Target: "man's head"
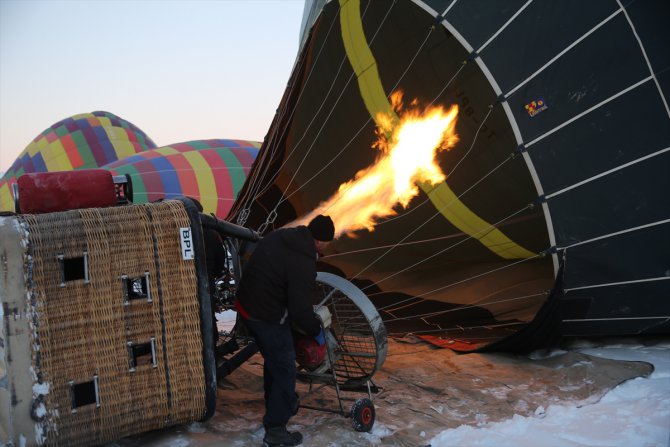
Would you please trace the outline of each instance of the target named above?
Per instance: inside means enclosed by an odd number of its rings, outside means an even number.
[[[329,216],[318,215],[309,222],[307,227],[315,240],[318,248],[321,248],[329,242],[333,240],[335,231],[333,221]]]

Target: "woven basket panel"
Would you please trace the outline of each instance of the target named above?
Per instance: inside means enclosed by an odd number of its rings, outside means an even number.
[[[163,301],[171,305],[164,307],[164,319],[167,325],[176,329],[165,333],[165,355],[169,366],[184,372],[177,375],[171,375],[172,399],[172,417],[174,422],[191,421],[202,417],[205,407],[205,400],[202,352],[203,348],[200,332],[199,305],[198,300],[188,300],[183,297],[197,296],[197,283],[193,261],[182,261],[181,256],[181,243],[179,238],[174,236],[174,228],[188,227],[190,222],[182,203],[177,201],[166,201],[152,210],[153,231],[156,236],[157,250],[162,286]],[[193,377],[200,377],[202,392],[194,393]],[[199,334],[187,338],[184,334]]]
[[[35,358],[35,369],[50,386],[45,402],[48,414],[43,424],[46,445],[91,445],[114,440],[124,436],[201,418],[205,410],[205,393],[197,284],[194,261],[182,261],[178,228],[190,226],[190,222],[181,202],[164,202],[159,204],[83,210],[24,217],[29,226],[29,238],[33,259],[32,285],[39,321],[35,321],[35,342],[40,345],[39,356]],[[90,285],[79,279],[66,282],[65,288],[60,286],[60,267],[56,256],[62,254],[67,258],[82,256],[84,251],[88,252]],[[94,375],[98,376],[100,408],[94,404],[81,406],[73,414],[69,381],[77,383],[92,381]],[[132,299],[124,306],[122,274],[134,278],[142,277],[149,271],[152,300]],[[128,342],[146,343],[155,338],[157,367],[143,363],[130,372]]]

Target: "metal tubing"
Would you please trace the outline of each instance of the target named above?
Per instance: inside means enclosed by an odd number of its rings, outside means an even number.
[[[252,229],[234,224],[223,220],[218,219],[210,215],[200,213],[201,222],[203,227],[212,229],[222,234],[253,242],[255,242],[261,239],[260,235]]]
[[[224,361],[217,369],[217,380],[225,377],[231,373],[252,356],[257,353],[259,349],[255,342],[252,342],[228,360]]]

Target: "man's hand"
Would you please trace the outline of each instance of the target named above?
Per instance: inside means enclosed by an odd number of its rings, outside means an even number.
[[[326,306],[315,306],[314,311],[321,322],[323,328],[328,328],[331,324],[332,318],[331,314],[329,310]]]
[[[324,329],[321,329],[319,333],[319,334],[313,337],[316,342],[317,342],[319,346],[323,346],[325,343],[325,336]]]

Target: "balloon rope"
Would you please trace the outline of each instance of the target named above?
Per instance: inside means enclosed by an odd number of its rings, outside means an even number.
[[[339,151],[320,169],[306,181],[297,189],[290,194],[286,196],[286,200],[290,199],[293,195],[313,181],[315,179],[328,167],[349,147],[358,136],[373,119],[369,116],[367,120],[359,129]]]
[[[658,91],[661,100],[665,107],[666,112],[670,118],[670,109],[665,95],[658,80],[658,76],[662,72],[656,73],[653,68],[644,46],[626,8],[622,4],[621,0],[616,0],[623,13],[637,41],[648,68]]]
[[[396,317],[388,319],[383,319],[384,323],[428,318],[472,308],[482,307],[482,306],[505,303],[511,301],[522,300],[542,296],[548,296],[551,292],[546,290],[538,293],[491,301],[482,301],[472,304],[463,305],[455,308],[423,314],[404,317]],[[392,315],[393,310],[386,310],[387,313]],[[382,311],[386,308],[378,308],[378,311]],[[436,324],[431,322],[424,321],[428,324]]]
[[[570,190],[583,186],[583,185],[606,176],[633,165],[663,154],[670,151],[670,146],[661,150],[655,152],[619,165],[606,171],[602,172],[580,181],[567,186],[561,189],[545,195],[545,199],[549,200]]]
[[[338,8],[338,13],[334,14],[333,19],[330,24],[322,45],[312,63],[311,68],[308,74],[296,100],[295,105],[292,109],[288,119],[283,120],[289,107],[288,99],[286,102],[276,122],[277,126],[273,129],[273,133],[268,140],[268,148],[263,155],[263,160],[269,160],[259,175],[254,175],[244,207],[246,209],[264,193],[268,190],[272,180],[270,180],[268,185],[263,186],[267,174],[271,165],[271,161],[275,158],[278,147],[283,139],[295,112],[297,105],[300,101],[307,85],[311,79],[315,67],[325,47],[334,25],[337,21],[339,10]],[[282,122],[286,123],[279,138],[275,138]],[[289,90],[286,95],[287,99],[290,97],[295,87],[295,83],[292,83]],[[336,79],[335,77],[333,85]]]
[[[391,323],[398,321],[403,321],[422,320],[425,324],[439,327],[439,323],[432,322],[425,320],[428,318],[434,317],[452,312],[456,312],[468,309],[480,308],[487,305],[507,303],[512,301],[525,300],[542,296],[545,297],[549,296],[550,291],[544,291],[528,295],[518,296],[511,298],[506,298],[502,300],[483,302],[479,302],[475,304],[462,305],[453,309],[449,309],[441,311],[424,314],[405,317],[387,318],[382,318],[384,324]],[[364,328],[368,323],[349,323],[348,327],[352,329],[358,327]],[[353,318],[343,319],[339,322],[345,323],[349,320],[353,320]],[[390,311],[385,312],[392,315]]]
[[[387,250],[352,277],[353,280],[358,277],[398,246],[418,231],[429,222],[441,214],[441,209],[438,209],[433,215],[410,232],[399,241]],[[443,208],[447,208],[489,176],[495,172],[515,155],[511,154],[497,166],[486,174],[471,186],[456,197],[450,202],[446,204]],[[497,223],[485,228],[474,234],[482,233],[485,229],[487,231],[497,225]],[[464,239],[466,240],[471,239],[474,235]]]
[[[588,31],[558,53],[538,69],[525,79],[520,82],[513,88],[503,95],[505,99],[509,98],[517,91],[541,73],[573,48],[582,42],[589,36],[608,22],[624,10],[622,6],[621,7]]]
[[[295,150],[300,144],[306,136],[308,131],[325,105],[326,100],[330,95],[337,80],[340,76],[344,63],[347,59],[345,54],[342,59],[335,75],[321,104],[304,131],[302,136],[294,146],[292,151],[288,153],[288,155],[282,162],[276,172],[281,171],[293,154]],[[283,129],[282,133],[279,139],[275,140],[275,145],[272,150],[271,160],[274,157],[276,150],[280,145],[288,129],[294,114],[297,109],[297,105],[306,89],[307,82],[314,72],[314,68],[325,46],[325,42],[330,34],[340,11],[338,9],[338,14],[335,14],[328,30],[324,44],[319,51],[319,54],[312,65],[312,69],[307,80],[300,91],[298,98],[295,105],[291,110],[291,114],[286,121],[287,125]],[[262,195],[270,189],[275,176],[272,176],[266,185],[258,189],[251,202],[256,201]],[[267,163],[265,167],[261,182],[265,180],[265,176],[269,170],[271,163]],[[340,98],[353,77],[353,74],[346,83],[344,88],[340,94]],[[278,204],[274,207],[273,212],[276,212],[282,202],[281,198]],[[369,6],[362,12],[364,17]],[[266,228],[268,222],[262,225]],[[329,114],[326,121],[330,116]]]
[[[453,7],[456,4],[457,0],[453,0],[452,3],[439,15],[443,18],[447,16],[446,15]]]
[[[384,320],[385,323],[404,320],[415,319],[420,319],[433,317],[472,308],[475,308],[489,305],[498,304],[514,301],[527,299],[542,296],[549,296],[550,291],[545,290],[540,292],[532,294],[492,301],[480,301],[472,304],[464,305],[455,308],[423,314],[421,314],[405,317],[398,317],[391,319]],[[389,313],[393,313],[393,309],[386,312]]]
[[[277,141],[276,146],[273,150],[273,158],[274,156],[274,151],[279,145],[289,127],[289,124],[297,108],[294,106],[289,117],[286,121],[286,125],[283,130],[281,137]],[[343,56],[343,59],[338,69],[337,74],[333,79],[326,98],[330,93],[339,75],[344,62],[347,56]],[[271,181],[260,191],[256,194],[252,200],[252,202],[256,200],[270,188],[273,180],[269,180]],[[326,41],[338,16],[337,13],[334,17],[325,39],[324,42]],[[298,100],[296,100],[296,106],[305,90],[305,86],[307,85],[307,80],[299,94]],[[290,156],[294,152],[290,152],[287,158],[282,163],[277,171],[281,170]],[[313,73],[314,67],[319,57],[317,56],[312,65],[312,69],[309,76]],[[369,2],[362,14],[364,18],[371,3]],[[304,133],[310,128],[316,115],[305,130]],[[319,56],[325,46],[325,42],[319,51]],[[317,115],[323,106],[323,101],[322,105],[317,112]],[[265,171],[269,170],[269,165],[267,165]],[[293,147],[295,148],[302,139]]]
[[[303,141],[312,125],[323,108],[327,99],[330,95],[340,74],[346,60],[346,55],[343,57],[336,74],[332,81],[327,93],[318,109],[314,114],[310,122],[299,140],[293,147],[293,149],[284,160],[276,172],[280,172],[297,147]],[[318,137],[334,110],[349,84],[353,78],[353,72],[342,89],[338,97],[324,121],[316,136],[314,141],[310,146],[307,152],[303,157],[296,171],[291,179],[285,189],[287,191],[294,179],[298,171],[311,151]],[[263,233],[270,222],[270,216],[276,216],[277,208],[286,200],[281,198],[280,199],[268,216],[265,222],[258,229],[259,234]],[[282,135],[273,151],[278,147],[286,131],[288,130],[291,119],[297,107],[293,107],[291,114],[284,127]],[[271,187],[273,179],[271,179],[267,185],[255,195],[252,201],[254,201],[267,191]],[[364,16],[370,4],[368,5],[361,16]],[[384,24],[386,17],[385,17],[378,29]],[[300,97],[305,90],[304,86],[300,93]],[[266,173],[269,168],[269,163],[266,167]],[[331,29],[337,15],[331,24]],[[312,68],[310,75],[313,71]]]
[[[325,44],[332,30],[339,14],[335,14],[331,23],[323,45],[320,48],[316,58],[315,58],[305,82],[302,86],[295,104],[287,120],[277,120],[277,130],[282,122],[286,123],[279,138],[274,140],[271,151],[270,160],[274,158],[279,147],[288,129],[291,121],[299,103],[306,89],[306,87],[314,72],[317,63],[326,45]],[[327,92],[319,108],[308,125],[299,141],[294,145],[294,149],[300,144],[305,137],[307,132],[314,122],[317,116],[324,106],[326,100],[330,95],[340,74],[346,58],[343,58]],[[267,163],[259,182],[259,187],[252,200],[252,203],[269,188],[272,182],[271,178],[266,186],[260,186],[264,181],[267,174],[272,163]],[[278,173],[291,157],[294,152],[290,152],[277,170]],[[283,113],[284,115],[290,104],[287,103]]]
[[[465,242],[472,239],[473,235],[468,237],[415,263],[401,270],[395,272],[379,280],[375,281],[375,286],[383,282],[423,263],[460,245]],[[463,280],[417,296],[423,296],[470,280],[480,276],[483,276],[496,271],[501,268],[497,268]],[[533,207],[532,205],[527,205],[527,206],[512,214],[506,218],[501,220],[494,224],[490,225],[488,229],[493,228],[508,219]],[[541,253],[507,265],[508,266],[515,265],[526,260],[531,260],[544,255]],[[364,291],[368,289],[373,285],[368,285],[360,290]],[[392,305],[383,307],[385,309]],[[397,306],[398,303],[392,304]]]
[[[320,256],[320,259],[325,260],[329,260],[333,258],[374,251],[397,247],[402,247],[414,245],[423,244],[450,239],[460,238],[466,235],[467,233],[461,231],[451,234],[431,238],[393,244],[374,246],[355,250],[345,251],[339,251],[335,253]],[[502,226],[512,223],[517,223],[526,218],[521,218],[517,219],[510,219]],[[492,247],[499,247],[505,244],[493,244]]]
[[[406,68],[397,81],[391,89],[389,94],[386,96],[388,100],[396,90],[398,86],[414,63],[416,59],[422,50],[431,35],[435,29],[434,25],[429,28],[429,29],[423,41],[417,50],[409,63]],[[371,47],[372,42],[371,40],[370,45]]]
[[[637,226],[628,228],[611,233],[572,243],[572,244],[561,247],[556,248],[560,251],[565,250],[578,246],[594,242],[599,241],[613,237],[626,233],[640,230],[649,228],[654,226],[667,224],[670,223],[670,219],[663,219],[663,220],[652,222]]]
[[[285,193],[289,190],[291,185],[295,179],[302,166],[316,143],[318,138],[328,122],[328,121],[334,112],[336,107],[344,94],[349,84],[355,75],[353,71],[329,112],[322,124],[304,156],[295,170],[291,178],[285,188]],[[369,45],[372,45],[389,16],[391,11],[395,5],[394,1],[387,11],[384,17],[371,39]],[[280,199],[274,209],[276,211],[281,204],[303,187],[298,187],[295,191],[287,196]],[[296,147],[306,135],[304,134],[300,141],[296,143]],[[316,117],[316,113],[313,119],[313,121]]]
[[[476,132],[472,142],[470,146],[464,155],[460,159],[447,175],[447,178],[451,177],[461,163],[462,163],[472,150],[474,146],[478,136],[485,123],[490,115],[493,109],[493,105],[488,105],[488,111],[486,115],[480,124]]]
[[[441,92],[438,92],[430,103],[431,107],[433,105],[446,90],[449,86],[455,79],[465,67],[467,65],[467,61],[464,61],[456,72],[448,82],[444,85],[440,91]]]
[[[291,178],[285,188],[285,192],[288,191],[295,178],[314,146],[319,136],[320,135],[343,95],[346,88],[354,76],[351,75],[344,88],[338,97],[333,106],[320,127],[314,140],[311,144],[295,170]],[[276,213],[280,205],[286,201],[292,194],[288,195],[288,196],[280,198],[272,211]],[[303,140],[306,135],[305,132],[294,148]],[[265,229],[261,230],[262,226],[258,231],[261,235]],[[294,192],[295,193],[301,188],[297,188]],[[267,224],[268,220],[264,223]]]
[[[412,241],[408,242],[371,247],[347,251],[343,251],[331,254],[323,255],[318,259],[331,259],[336,257],[345,256],[390,248],[401,246],[405,246],[421,244],[433,242],[447,239],[451,239],[464,236],[464,232],[460,232],[452,234],[426,239]]]
[[[409,333],[414,334],[442,333],[457,332],[463,332],[468,329],[488,329],[500,327],[507,327],[512,326],[527,325],[527,322],[512,322],[510,323],[504,323],[489,325],[467,326],[459,326],[448,328],[439,328],[430,330],[414,331],[401,331],[392,333],[388,333],[388,335],[399,334],[405,334]],[[498,340],[502,337],[468,337],[469,340]]]
[[[529,6],[533,0],[528,0],[525,4],[518,9],[489,39],[483,44],[475,51],[479,54],[494,40]]]
[[[308,179],[298,188],[290,194],[286,196],[284,200],[287,200],[300,190],[306,186],[319,176],[320,174],[334,162],[365,128],[369,124],[372,119],[370,116],[349,141],[345,144],[335,156],[331,158],[329,162],[323,166],[314,174]],[[434,30],[434,26],[431,26],[423,41],[415,53],[411,60],[402,74],[398,79],[386,98],[389,99],[411,67],[425,45],[429,37]],[[343,195],[341,195],[338,199],[331,204],[324,212],[328,211]],[[451,78],[453,80],[455,76]]]

